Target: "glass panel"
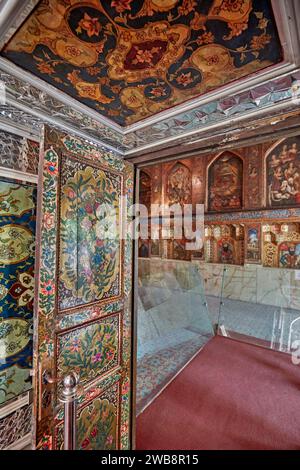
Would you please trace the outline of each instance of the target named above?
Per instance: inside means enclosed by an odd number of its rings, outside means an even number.
[[[284,352],[289,352],[300,347],[296,342],[300,339],[300,271],[289,269],[275,269],[258,266],[227,266],[223,270],[221,301],[219,320],[218,325],[220,334],[255,344]]]
[[[164,387],[201,348],[213,335],[213,329],[208,314],[207,304],[202,281],[197,265],[187,262],[156,259],[139,259],[138,315],[137,390],[137,413],[141,412]]]

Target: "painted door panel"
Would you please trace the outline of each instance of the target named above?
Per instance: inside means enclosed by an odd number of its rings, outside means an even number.
[[[132,204],[133,186],[133,167],[112,154],[71,136],[46,127],[44,138],[44,149],[40,172],[41,178],[39,205],[36,293],[35,380],[36,404],[35,415],[36,421],[35,444],[40,449],[61,449],[63,445],[63,411],[58,400],[62,378],[73,370],[80,378],[77,420],[77,449],[126,449],[130,448],[130,390],[131,332],[131,279],[132,243],[127,232],[125,241],[121,236],[123,228],[123,208],[120,197],[127,196],[127,204]],[[52,384],[47,383],[45,371],[49,371],[56,381]],[[119,237],[110,235],[115,227]]]

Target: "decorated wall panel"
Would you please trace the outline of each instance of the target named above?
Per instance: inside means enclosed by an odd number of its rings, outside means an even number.
[[[262,169],[262,165],[263,153],[262,145],[255,145],[257,146],[248,147],[244,149],[245,162],[244,177],[244,204],[245,208],[252,209],[261,208],[264,195],[264,177]]]
[[[244,227],[241,225],[226,224],[222,225],[215,225],[207,225],[205,229],[205,240],[206,250],[205,254],[207,262],[226,264],[240,265],[244,264]]]
[[[173,238],[171,233],[171,237],[167,242],[167,256],[165,256],[169,259],[172,259],[186,261],[190,261],[191,259],[191,252],[186,250],[186,244],[187,240],[185,238],[179,239],[175,239]]]
[[[151,208],[152,196],[152,181],[151,176],[148,172],[144,171],[140,171],[140,185],[139,198],[139,202],[147,207],[147,208],[149,212]]]
[[[0,187],[0,331],[0,404],[3,404],[31,388],[30,370],[32,366],[32,344],[33,322],[34,275],[35,243],[35,217],[36,191],[35,186],[18,182],[12,182],[1,180]]]
[[[226,227],[243,226],[243,239],[236,240],[234,236],[222,241],[222,237],[206,236],[203,250],[187,254],[184,249],[185,241],[181,239],[175,241],[173,236],[168,237],[160,242],[161,257],[186,260],[195,259],[216,263],[241,264],[263,264],[271,267],[299,267],[295,257],[299,249],[298,245],[299,225],[295,226],[294,234],[285,238],[279,237],[280,242],[273,239],[274,235],[271,229],[271,243],[266,243],[263,233],[264,224],[273,225],[277,223],[285,227],[288,222],[300,222],[300,202],[299,198],[300,184],[300,136],[269,141],[218,153],[214,153],[163,163],[142,169],[152,175],[156,171],[162,175],[162,181],[159,191],[161,203],[169,204],[178,199],[184,204],[184,198],[175,196],[170,198],[169,194],[185,194],[185,200],[192,201],[194,214],[197,204],[205,204],[205,226],[215,225],[222,231]],[[145,247],[148,242],[147,257],[151,257],[151,240],[142,240]],[[187,168],[182,173],[182,179],[177,177],[179,168]],[[277,248],[282,241],[280,256]],[[241,244],[236,248],[237,241]],[[151,189],[153,184],[151,179]]]
[[[170,164],[166,164],[164,174],[163,174],[165,183],[164,186],[164,204],[168,204],[170,206],[176,204],[180,204],[180,205],[192,203],[192,179],[191,162],[189,161],[184,162],[180,161]]]
[[[118,0],[110,1],[90,0],[83,2],[79,0],[68,1],[51,0],[42,1],[20,28],[4,49],[3,56],[123,126],[131,124],[161,111],[278,63],[282,60],[282,51],[270,1],[244,0],[233,2],[226,0],[209,0],[202,2],[187,0]]]
[[[149,240],[139,240],[139,257],[145,258],[149,258],[150,257],[151,249],[151,241]]]
[[[84,326],[74,328],[59,334],[56,341],[58,374],[63,377],[71,370],[79,374],[81,386],[96,379],[100,374],[104,374],[110,372],[120,365],[120,314],[115,314],[101,320],[97,320]]]

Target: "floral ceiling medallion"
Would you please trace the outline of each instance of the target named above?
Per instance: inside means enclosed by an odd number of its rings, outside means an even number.
[[[77,0],[42,0],[2,51],[3,56],[122,126],[133,124],[157,113],[241,79],[282,61],[282,50],[272,10],[271,1],[247,0],[106,0],[91,0],[84,2]]]

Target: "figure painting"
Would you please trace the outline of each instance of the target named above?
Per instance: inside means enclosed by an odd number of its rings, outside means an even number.
[[[225,152],[216,160],[212,164],[209,169],[208,180],[208,211],[219,211],[241,209],[243,204],[243,160],[236,155],[229,152]]]
[[[142,171],[140,173],[140,179],[139,184],[140,182],[139,193],[139,203],[144,205],[147,207],[148,211],[150,211],[151,205],[151,186],[152,186],[151,182],[151,178],[146,172]]]
[[[234,248],[233,244],[230,239],[220,239],[218,243],[218,261],[219,263],[230,264],[234,264]]]
[[[295,137],[286,140],[275,148],[268,156],[266,161],[267,185],[267,204],[269,207],[290,206],[300,205],[300,137]]]
[[[168,176],[167,185],[167,193],[169,204],[186,204],[191,203],[192,188],[192,184],[191,173],[188,167],[179,162],[173,166],[173,167]]]
[[[250,226],[246,228],[246,262],[249,263],[259,263],[261,259],[261,243],[260,239],[261,229],[259,224],[251,226]]]
[[[5,47],[3,54],[6,58],[122,126],[127,126],[181,103],[282,61],[282,51],[270,0],[202,0],[42,0]]]
[[[283,242],[279,247],[279,267],[283,268],[298,269],[300,268],[300,243],[290,242]]]
[[[158,257],[160,256],[160,247],[161,245],[160,240],[156,240],[152,239],[151,242],[151,256]]]

